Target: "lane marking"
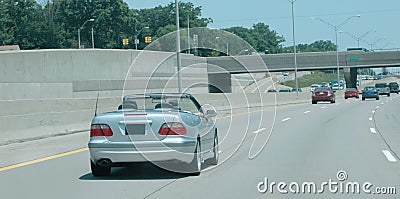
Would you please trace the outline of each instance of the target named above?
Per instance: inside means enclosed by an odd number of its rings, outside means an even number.
[[[81,148],[83,149],[79,149],[63,153],[42,158],[37,159],[30,161],[20,163],[0,168],[0,172],[16,168],[33,164],[49,160],[66,156],[78,153],[83,152],[88,150],[88,148]]]
[[[304,114],[307,114],[311,112],[312,111],[305,111]]]
[[[261,128],[263,129],[260,129],[256,131],[255,131],[251,133],[257,134],[267,129],[265,128]]]
[[[3,167],[0,167],[0,172],[12,169],[37,163],[53,159],[75,154],[78,153],[86,151],[88,151],[88,150],[87,146],[86,148],[83,148],[67,152],[54,155],[29,161],[16,164]],[[260,110],[245,112],[228,116],[216,118],[216,120],[219,120],[233,117],[243,115],[259,112],[268,111],[266,110],[271,110],[276,107],[268,107],[270,108],[265,108]],[[218,152],[221,153],[221,151]]]
[[[382,105],[384,105],[383,101],[381,104]]]
[[[375,113],[375,109],[374,111],[371,112],[374,113]]]
[[[328,106],[322,106],[324,107],[322,107],[320,108],[324,109]]]
[[[374,134],[376,134],[377,133],[375,128],[370,128],[370,132]]]
[[[380,107],[381,106],[376,106],[376,109],[379,109]]]
[[[383,154],[384,154],[388,161],[393,162],[397,162],[396,158],[392,155],[390,151],[386,150],[382,150]]]
[[[291,119],[292,118],[286,118],[281,121],[284,122],[285,122]]]
[[[372,121],[374,119],[371,117],[370,116],[369,121]]]

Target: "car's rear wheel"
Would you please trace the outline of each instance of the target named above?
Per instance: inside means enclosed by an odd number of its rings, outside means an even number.
[[[104,167],[98,166],[94,163],[91,160],[91,169],[93,176],[99,177],[103,176],[107,176],[110,175],[111,169],[111,167]]]
[[[376,100],[379,100],[379,97],[377,97]]]
[[[312,104],[317,104],[317,101],[312,101]]]
[[[387,97],[390,97],[390,93],[389,94],[388,92]]]
[[[362,97],[362,101],[366,100],[365,99],[365,97]],[[378,98],[377,97],[377,99],[378,99]]]
[[[214,137],[213,151],[214,155],[210,160],[209,158],[209,164],[212,165],[217,165],[218,163],[219,158],[218,143],[218,137],[217,132]]]
[[[346,96],[345,99],[348,99]]]
[[[189,168],[188,174],[191,175],[196,176],[200,175],[201,171],[202,164],[201,157],[201,149],[200,140],[198,140],[197,143],[194,154],[194,157],[192,161],[189,165],[188,170]]]
[[[331,103],[335,103],[335,99],[334,98],[331,102]]]

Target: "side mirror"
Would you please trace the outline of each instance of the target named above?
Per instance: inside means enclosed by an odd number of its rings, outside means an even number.
[[[216,117],[217,116],[217,112],[213,110],[207,110],[206,113],[207,116],[210,117]]]

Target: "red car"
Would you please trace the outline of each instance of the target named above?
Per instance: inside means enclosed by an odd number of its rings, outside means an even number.
[[[358,88],[347,88],[345,92],[345,99],[351,98],[355,97],[353,98],[359,98],[359,93],[357,89]]]
[[[319,87],[314,90],[312,94],[312,104],[317,104],[317,102],[322,101],[328,101],[332,103],[335,103],[335,94],[333,90],[327,87]]]

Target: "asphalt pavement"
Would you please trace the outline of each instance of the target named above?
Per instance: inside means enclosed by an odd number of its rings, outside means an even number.
[[[314,105],[310,103],[275,107],[269,106],[220,112],[217,121],[220,134],[220,147],[221,163],[216,166],[205,166],[200,176],[190,176],[174,173],[160,169],[150,164],[138,164],[133,167],[113,168],[111,176],[102,178],[93,177],[90,171],[88,150],[85,148],[89,133],[83,133],[34,141],[27,143],[15,144],[1,147],[0,158],[0,185],[2,198],[123,198],[333,198],[400,198],[400,138],[399,134],[400,106],[400,95],[392,94],[391,97],[382,96],[380,100],[368,100],[364,101],[353,99],[344,100],[342,96],[337,96],[336,104],[322,103]],[[393,192],[397,194],[379,194],[379,192]]]

